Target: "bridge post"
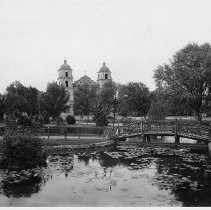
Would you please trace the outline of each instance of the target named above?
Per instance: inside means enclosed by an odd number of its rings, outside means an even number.
[[[143,118],[141,124],[142,125],[141,129],[142,131],[142,135],[144,133],[144,129]]]
[[[141,131],[140,123],[138,123],[139,134]]]
[[[114,148],[117,148],[118,142],[119,141],[115,138],[114,137],[113,144]]]
[[[143,120],[142,118],[141,125],[141,129],[143,140],[144,143],[145,141],[144,128]]]
[[[211,124],[210,122],[209,129],[209,135],[208,133],[210,139],[211,137]]]
[[[143,142],[145,143],[147,139],[147,135],[145,133],[143,136]]]
[[[175,144],[179,144],[180,142],[180,137],[178,135],[178,123],[176,118],[175,127]]]
[[[150,142],[150,135],[146,135],[147,141],[148,142]]]

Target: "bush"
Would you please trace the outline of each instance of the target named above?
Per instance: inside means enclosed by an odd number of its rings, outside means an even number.
[[[57,126],[58,126],[63,123],[63,119],[60,115],[55,121]]]
[[[39,121],[39,116],[38,115],[34,115],[31,120],[33,122],[31,124],[33,128],[36,128],[41,126],[40,119]]]
[[[132,119],[128,117],[125,117],[121,119],[121,121],[124,125],[133,123],[133,119]]]
[[[7,127],[11,129],[15,129],[19,126],[18,125],[15,115],[14,117],[14,113],[13,115],[7,115],[5,119],[6,128]]]
[[[0,151],[1,155],[0,162],[0,167],[2,168],[15,169],[21,168],[19,169],[33,168],[33,167],[46,165],[46,160],[47,156],[45,152],[43,151],[42,146],[42,140],[35,136],[29,131],[25,130],[24,132],[16,131],[15,130],[11,131],[7,130],[3,138],[0,142]]]
[[[75,124],[76,122],[76,120],[73,116],[69,115],[66,117],[67,124]]]
[[[98,111],[97,113],[96,111],[94,118],[93,119],[96,124],[96,126],[103,127],[104,126],[108,126],[108,121],[106,116],[102,111]]]
[[[18,127],[30,127],[31,125],[31,121],[27,114],[25,113],[15,113],[7,115],[5,120],[6,126],[10,128],[15,129]]]
[[[19,114],[19,116],[17,118],[17,120],[18,124],[24,127],[32,126],[31,125],[31,121],[27,114],[28,113],[23,113]]]

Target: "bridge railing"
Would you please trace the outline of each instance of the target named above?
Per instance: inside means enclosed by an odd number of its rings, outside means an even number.
[[[186,136],[190,138],[191,137],[198,139],[202,138],[205,139],[211,139],[211,128],[210,126],[202,125],[196,122],[195,123],[182,121],[183,120],[170,120],[172,121],[166,120],[159,121],[155,120],[146,120],[148,121],[143,120],[139,122],[138,122],[123,124],[123,126],[119,126],[115,128],[113,128],[112,135],[117,137],[120,136],[128,135],[133,134],[163,134],[174,134],[175,136],[179,135],[180,136]]]
[[[154,121],[156,120],[152,121],[153,120],[144,122],[146,127],[145,130],[146,131],[153,133],[153,132],[156,133],[174,133],[175,131],[175,122],[169,121]]]
[[[191,123],[183,122],[179,122],[178,125],[178,133],[180,134],[184,134],[182,135],[188,134],[189,136],[192,135],[194,137],[199,136],[207,138],[210,138],[211,136],[210,137],[211,131],[210,126],[200,125],[202,124],[196,123]]]

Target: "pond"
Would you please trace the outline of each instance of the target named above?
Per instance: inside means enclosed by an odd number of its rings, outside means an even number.
[[[193,151],[189,149],[178,149],[155,147],[142,147],[123,145],[116,148],[107,148],[96,150],[80,150],[63,154],[57,154],[53,151],[49,156],[47,162],[47,167],[16,171],[0,170],[0,205],[3,206],[211,206],[211,166],[210,161],[206,152],[198,151]]]

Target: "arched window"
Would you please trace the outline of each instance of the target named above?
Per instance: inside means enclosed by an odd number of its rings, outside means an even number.
[[[65,72],[65,76],[68,77],[68,72]]]
[[[108,79],[108,74],[105,74],[105,79]]]
[[[68,81],[65,81],[65,86],[68,87]]]

